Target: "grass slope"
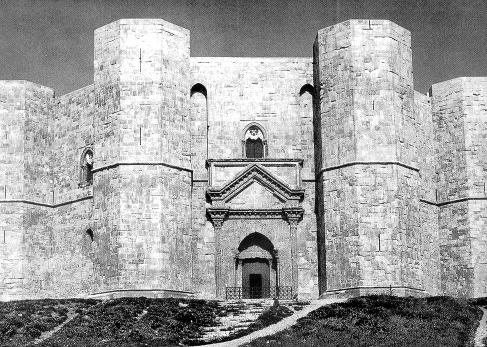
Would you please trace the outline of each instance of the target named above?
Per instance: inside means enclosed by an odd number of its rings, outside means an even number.
[[[345,302],[320,308],[299,320],[295,326],[274,335],[254,340],[245,346],[290,346],[388,346],[426,347],[441,346],[466,346],[472,339],[482,314],[480,309],[464,300],[454,299],[449,297],[405,298],[390,296],[369,296],[351,299]]]
[[[121,298],[104,302],[72,320],[59,331],[39,345],[44,347],[67,346],[115,346],[119,347],[128,346],[175,346],[200,336],[203,327],[213,325],[220,309],[216,302],[211,302],[202,300],[166,299],[140,298]]]
[[[82,313],[99,302],[96,300],[72,299],[46,299],[42,300],[29,300],[5,302],[0,302],[0,346],[25,346],[32,342],[44,332],[49,331],[62,323],[67,319],[69,314]]]
[[[151,299],[143,298],[123,298],[102,302],[94,300],[73,299],[55,300],[37,300],[0,303],[0,346],[29,346],[44,332],[52,330],[73,314],[78,315],[56,333],[37,346],[49,347],[62,346],[172,346],[188,344],[201,335],[203,327],[214,325],[217,316],[222,313],[222,308],[215,302],[200,300],[166,299]],[[300,319],[296,325],[275,335],[255,340],[247,346],[428,346],[465,346],[472,338],[481,316],[481,311],[475,305],[485,305],[484,301],[467,301],[448,297],[402,298],[391,296],[371,296],[351,299],[346,302],[323,307]],[[281,307],[274,307],[263,314],[249,330],[258,330],[290,314]]]

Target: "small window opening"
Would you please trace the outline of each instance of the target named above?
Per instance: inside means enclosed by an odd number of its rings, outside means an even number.
[[[86,232],[86,233],[90,239],[91,241],[92,243],[94,239],[93,231],[90,229],[89,228]]]
[[[80,186],[85,186],[92,185],[93,179],[93,172],[92,174],[93,166],[93,152],[89,149],[84,151],[81,160],[81,173]]]
[[[190,92],[190,96],[192,96],[196,93],[200,93],[205,96],[206,99],[207,97],[207,90],[205,86],[200,83],[197,83],[191,88]]]
[[[264,135],[261,129],[256,125],[251,125],[247,130],[245,134],[244,145],[245,143],[245,158],[265,158],[265,142]]]

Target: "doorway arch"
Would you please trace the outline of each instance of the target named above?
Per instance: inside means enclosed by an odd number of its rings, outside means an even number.
[[[243,299],[253,299],[269,297],[271,292],[271,287],[278,287],[278,263],[277,252],[272,243],[267,237],[259,233],[255,232],[246,236],[240,243],[238,247],[238,253],[236,257],[236,277],[241,283]]]

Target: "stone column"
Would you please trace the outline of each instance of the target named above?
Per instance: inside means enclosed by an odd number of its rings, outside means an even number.
[[[275,288],[275,294],[276,298],[280,298],[279,290],[280,282],[280,263],[279,254],[277,249],[274,250],[274,256],[273,254],[276,264],[276,269]]]
[[[297,295],[298,289],[298,272],[297,259],[298,255],[297,244],[297,227],[300,220],[303,214],[303,210],[299,208],[292,208],[288,209],[285,209],[284,212],[290,227],[290,233],[291,253],[292,285],[292,289],[293,295]]]
[[[217,209],[213,210],[209,210],[209,214],[211,218],[214,227],[215,245],[215,292],[216,298],[223,298],[224,292],[224,285],[222,275],[222,259],[221,238],[222,228],[224,220],[228,210],[221,209]]]
[[[240,261],[239,257],[240,251],[239,253],[238,249],[235,249],[233,259],[234,259],[233,268],[233,286],[235,287],[239,286],[237,284],[237,277],[238,267],[240,267]]]
[[[277,249],[275,249],[274,252],[274,256],[276,263],[276,287],[279,287],[280,283],[280,264],[279,253]]]

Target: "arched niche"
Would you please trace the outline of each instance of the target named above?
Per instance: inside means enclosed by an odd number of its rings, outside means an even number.
[[[203,176],[206,171],[205,163],[208,158],[208,136],[209,126],[208,103],[208,94],[207,89],[202,83],[195,83],[190,90],[190,110],[191,132],[191,151],[193,154],[191,161],[192,168],[197,178],[198,177]]]

